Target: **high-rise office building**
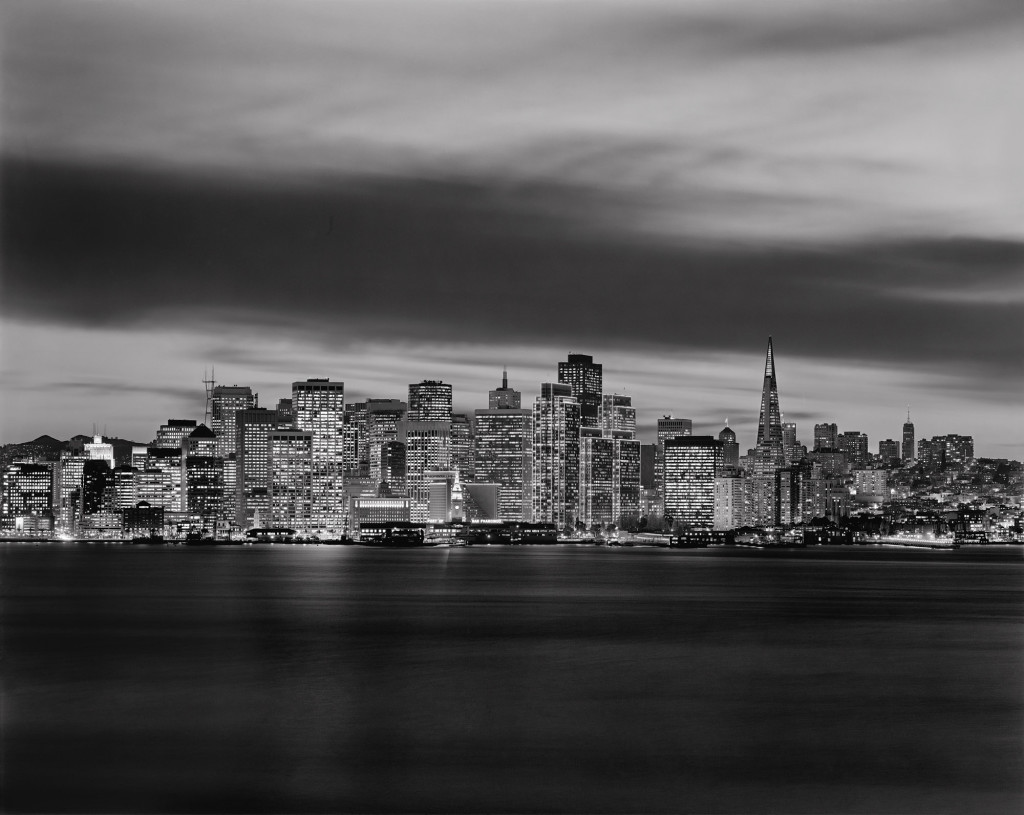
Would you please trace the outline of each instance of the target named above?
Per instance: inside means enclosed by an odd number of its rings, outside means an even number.
[[[553,523],[560,527],[575,524],[578,507],[580,448],[580,404],[572,395],[572,386],[562,383],[542,383],[540,395],[535,400],[532,419],[533,429],[533,450],[532,509],[534,522]]]
[[[197,421],[189,419],[170,419],[158,429],[156,437],[150,446],[166,448],[181,448],[183,441],[197,428]]]
[[[663,500],[664,498],[664,444],[668,439],[692,435],[692,420],[677,418],[670,415],[665,415],[657,420],[656,437],[657,441],[655,465],[655,487]]]
[[[84,444],[83,449],[85,457],[91,460],[101,459],[106,461],[112,470],[115,466],[115,457],[113,445],[104,441],[102,435],[94,435],[92,441]]]
[[[728,425],[728,420],[726,420],[726,426],[719,432],[718,439],[722,444],[722,466],[735,469],[739,467],[739,447],[736,434]]]
[[[581,354],[569,354],[566,362],[558,362],[558,383],[570,385],[572,397],[580,404],[581,427],[600,427],[600,421],[603,381],[603,365],[593,362],[593,356]]]
[[[451,469],[458,470],[460,482],[467,482],[473,480],[474,465],[473,430],[469,415],[460,413],[453,413],[451,424]]]
[[[312,493],[311,526],[318,534],[339,535],[345,530],[348,502],[344,487],[344,383],[317,378],[293,383],[291,400],[295,429],[311,433],[312,467]]]
[[[4,468],[2,480],[2,505],[0,505],[0,514],[6,518],[15,518],[33,516],[51,516],[53,511],[53,469],[50,464],[14,462]]]
[[[641,510],[641,444],[632,431],[624,430],[605,431],[605,435],[610,437],[613,443],[612,523],[620,525],[625,518],[638,518]]]
[[[269,516],[264,525],[290,528],[305,534],[319,532],[324,529],[321,517],[316,516],[314,492],[316,465],[314,459],[316,432],[303,430],[289,430],[274,428],[268,434],[269,502]],[[310,410],[308,403],[304,409]]]
[[[266,525],[270,517],[270,490],[269,441],[270,433],[278,427],[279,417],[276,411],[259,407],[235,411],[237,439],[236,492],[236,523],[243,528],[252,528],[258,520],[260,526]]]
[[[250,386],[215,386],[210,396],[211,428],[218,438],[218,455],[226,459],[229,455],[237,453],[237,426],[235,415],[238,411],[252,409],[257,404]]]
[[[774,360],[772,338],[769,336],[766,358],[758,427],[757,445],[776,441],[782,444],[783,440],[781,413],[780,409]]]
[[[908,407],[907,419],[902,428],[902,458],[904,462],[908,463],[913,461],[915,448],[915,429],[914,425],[911,421],[909,405]]]
[[[345,474],[346,478],[369,478],[369,450],[367,434],[367,401],[352,403],[346,403],[345,408],[343,438],[343,455]]]
[[[665,440],[665,495],[664,500],[666,521],[692,528],[711,528],[714,522],[715,484],[716,475],[721,465],[722,443],[711,436],[679,436]]]
[[[618,431],[627,431],[635,437],[636,427],[636,410],[632,405],[632,401],[630,396],[615,394],[604,394],[602,398],[601,423],[602,429],[607,432]]]
[[[498,516],[504,521],[529,521],[532,517],[532,459],[533,447],[532,410],[515,407],[500,407],[475,410],[475,434],[474,438],[475,460],[474,472],[477,481],[498,484]],[[519,402],[517,391],[516,398],[506,400],[506,405]]]
[[[814,451],[825,451],[838,450],[838,426],[834,423],[821,423],[815,425],[814,432]]]
[[[588,528],[595,525],[602,527],[613,522],[612,498],[614,459],[614,444],[612,438],[603,436],[601,429],[594,427],[584,427],[580,429],[579,454],[579,502],[578,519]]]
[[[406,446],[406,492],[411,501],[411,518],[414,523],[424,523],[428,521],[429,498],[429,484],[425,476],[426,471],[451,470],[451,418],[447,420],[423,421],[408,420],[402,423],[400,431]]]
[[[366,452],[370,481],[374,485],[373,492],[377,492],[381,482],[386,480],[383,476],[381,453],[384,442],[399,440],[400,426],[405,420],[407,412],[407,404],[401,400],[391,399],[368,399],[367,403],[366,428]]]
[[[217,455],[217,437],[205,424],[200,424],[182,443],[182,476],[183,508],[189,515],[192,523],[197,523],[201,528],[212,529],[223,514],[224,482],[224,459]]]
[[[489,392],[489,401],[488,408],[492,410],[503,409],[521,409],[521,393],[513,389],[508,386],[507,370],[503,369],[502,381],[502,385],[498,388]]]
[[[452,422],[452,385],[439,381],[425,380],[419,383],[409,385],[408,420],[416,422]]]
[[[744,477],[738,474],[735,468],[729,466],[724,473],[715,477],[715,486],[713,528],[717,530],[729,530],[738,528],[745,525],[745,490]]]
[[[407,464],[406,443],[398,440],[388,440],[381,445],[380,456],[381,479],[378,488],[378,496],[406,496],[408,491],[407,478]]]

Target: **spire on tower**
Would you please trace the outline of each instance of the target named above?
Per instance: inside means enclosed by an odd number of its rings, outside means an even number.
[[[503,366],[502,389],[508,389],[507,376],[507,367]]]
[[[765,369],[765,376],[775,378],[775,373],[773,353],[772,337],[769,335]]]
[[[757,440],[758,445],[769,442],[782,442],[781,413],[779,403],[773,352],[772,338],[769,337],[766,359]]]

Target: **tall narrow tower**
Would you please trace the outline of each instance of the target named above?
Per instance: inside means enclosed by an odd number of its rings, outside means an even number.
[[[910,409],[908,404],[907,419],[903,425],[902,434],[902,461],[909,462],[914,459],[915,437],[915,428],[910,417]]]
[[[776,441],[781,445],[783,441],[783,436],[773,352],[772,338],[769,336],[766,359],[757,440],[757,445]]]

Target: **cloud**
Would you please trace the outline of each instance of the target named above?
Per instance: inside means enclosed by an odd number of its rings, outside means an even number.
[[[606,192],[550,183],[521,187],[499,178],[316,178],[192,176],[8,161],[3,172],[3,311],[10,315],[88,326],[236,324],[276,328],[328,345],[394,336],[422,342],[501,341],[509,343],[737,350],[760,346],[770,332],[788,353],[829,360],[859,360],[952,368],[968,377],[1011,380],[1020,374],[1024,340],[1019,329],[1024,245],[1013,241],[907,236],[897,241],[802,244],[702,241],[687,236],[673,238],[610,225],[619,202]]]

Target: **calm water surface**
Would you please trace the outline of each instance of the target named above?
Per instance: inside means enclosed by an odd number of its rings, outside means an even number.
[[[859,549],[766,552],[542,547],[383,551],[350,547],[269,546],[213,548],[0,544],[2,723],[0,805],[4,811],[201,812],[1024,812],[1024,568],[1019,549],[947,552]]]

